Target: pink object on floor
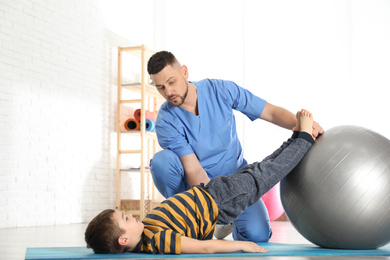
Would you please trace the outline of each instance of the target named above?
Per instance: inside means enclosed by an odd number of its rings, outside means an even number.
[[[276,185],[270,190],[265,194],[261,197],[264,202],[268,211],[269,215],[271,221],[278,219],[284,212],[283,205],[282,207],[280,196],[280,188],[279,183]]]

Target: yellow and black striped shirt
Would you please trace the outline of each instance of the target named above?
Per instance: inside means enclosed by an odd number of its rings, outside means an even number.
[[[200,240],[205,240],[212,239],[215,231],[215,227],[218,214],[218,209],[216,204],[212,197],[200,187],[194,187],[189,190],[171,197],[163,202],[156,208],[151,211],[142,222],[145,226],[143,236],[138,251],[141,252],[159,254],[181,254],[181,235]]]

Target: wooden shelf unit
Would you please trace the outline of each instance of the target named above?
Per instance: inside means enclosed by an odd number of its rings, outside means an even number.
[[[156,154],[158,144],[156,134],[145,130],[146,127],[140,127],[140,131],[121,131],[121,121],[122,117],[121,108],[122,105],[140,105],[141,109],[141,119],[140,126],[146,126],[146,121],[145,115],[147,98],[152,100],[154,113],[158,114],[157,101],[162,98],[154,86],[149,85],[149,77],[146,70],[146,65],[148,58],[155,53],[143,45],[131,47],[118,47],[118,80],[117,84],[118,90],[117,115],[117,154],[116,177],[116,209],[128,214],[133,214],[142,220],[150,210],[157,206],[160,201],[156,199],[156,190],[152,182],[152,194],[148,194],[145,188],[147,184],[145,180],[148,173],[150,176],[150,169],[147,168],[148,164],[145,158],[145,154],[149,151],[145,142],[152,142],[152,148],[148,156],[152,157],[155,152]],[[122,179],[123,172],[140,172],[140,200],[121,199]],[[124,51],[139,58],[140,64],[141,83],[127,84],[123,83],[123,55]],[[122,169],[122,161],[121,156],[125,154],[139,154],[140,158],[140,168]],[[122,135],[132,135],[140,138],[140,149],[126,150],[122,150]],[[133,99],[123,99],[123,88],[139,94],[141,98]]]

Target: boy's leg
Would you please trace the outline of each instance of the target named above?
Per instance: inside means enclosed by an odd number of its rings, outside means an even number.
[[[184,169],[180,160],[178,156],[173,152],[169,150],[162,150],[154,155],[150,162],[151,172],[154,183],[156,187],[162,195],[166,198],[170,197],[178,193],[183,192],[189,189],[190,187],[186,181]]]
[[[219,210],[218,224],[227,224],[231,223],[248,207],[252,205],[260,199],[260,197],[286,176],[299,162],[307,152],[314,140],[308,132],[310,131],[305,128],[305,132],[301,132],[296,136],[295,132],[292,139],[290,139],[271,155],[261,162],[258,162],[248,165],[229,176],[223,176],[214,178],[206,185],[205,190],[209,192],[217,203]],[[297,130],[301,130],[297,122]]]
[[[250,206],[241,213],[233,223],[232,229],[234,230],[232,235],[234,240],[243,241],[251,241],[257,243],[268,242],[272,235],[272,230],[268,213],[268,211],[262,199],[261,199],[254,204]],[[263,161],[268,161],[273,159],[277,157],[291,142],[294,139],[298,136],[299,132],[294,132],[292,138],[285,142],[276,150],[270,155],[266,157]]]
[[[305,123],[301,123],[301,117],[303,117],[302,113],[304,110],[301,110],[303,111],[299,111],[296,115],[297,121],[296,128],[295,126],[294,131],[292,137],[282,144],[280,148],[276,150],[270,155],[263,159],[263,161],[268,161],[273,159],[279,155],[284,149],[285,148],[291,143],[293,139],[297,138],[302,128],[305,128],[303,129],[307,130],[309,129],[311,124],[312,124],[312,116],[309,112],[305,110],[305,115],[307,117],[311,117],[310,120],[305,120]]]

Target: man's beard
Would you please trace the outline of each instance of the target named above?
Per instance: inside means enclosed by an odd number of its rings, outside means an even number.
[[[172,95],[168,97],[168,99],[169,103],[170,103],[174,106],[178,107],[181,106],[184,102],[188,94],[188,90],[189,88],[188,83],[186,83],[187,89],[186,87],[186,91],[183,96]],[[174,103],[173,103],[169,101],[172,97],[176,97],[178,101]]]

